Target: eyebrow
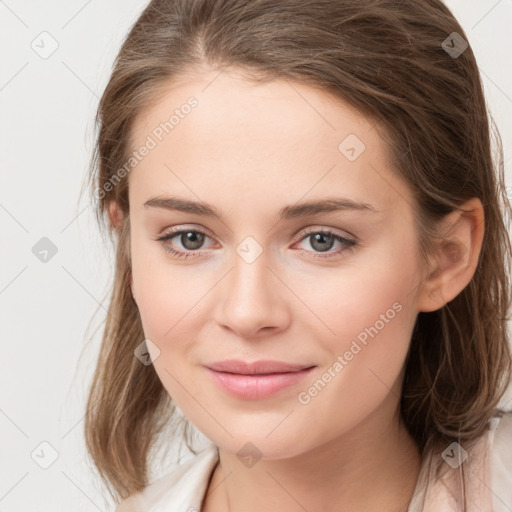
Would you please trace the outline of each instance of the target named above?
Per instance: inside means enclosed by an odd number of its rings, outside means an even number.
[[[325,198],[325,199],[300,203],[283,207],[279,212],[279,219],[284,220],[313,215],[329,212],[353,210],[364,212],[373,213],[379,212],[372,205],[362,202],[358,202],[345,198]],[[215,217],[223,222],[223,215],[213,206],[204,202],[198,202],[176,197],[155,197],[148,200],[144,203],[144,208],[153,207],[205,216]]]

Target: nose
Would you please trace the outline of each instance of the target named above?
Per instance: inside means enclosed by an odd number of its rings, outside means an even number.
[[[290,313],[287,305],[286,294],[286,287],[277,276],[275,271],[269,267],[267,259],[264,252],[254,261],[249,263],[237,254],[234,255],[232,269],[220,284],[217,291],[218,295],[218,303],[216,311],[216,320],[217,324],[232,331],[242,338],[253,338],[263,335],[274,334],[286,328],[290,320]]]

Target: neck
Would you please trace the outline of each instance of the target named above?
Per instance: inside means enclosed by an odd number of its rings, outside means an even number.
[[[236,454],[219,449],[219,461],[212,476],[202,510],[206,512],[228,511],[233,512],[258,512],[262,510],[279,510],[286,512],[322,511],[333,512],[341,510],[364,512],[378,510],[382,512],[406,512],[415,488],[421,464],[418,447],[396,415],[384,424],[368,418],[347,433],[311,450],[287,459],[269,460],[260,459],[251,469],[241,463]]]

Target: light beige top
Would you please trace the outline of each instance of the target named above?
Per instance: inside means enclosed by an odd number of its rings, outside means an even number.
[[[434,468],[432,463],[434,455],[428,457],[423,461],[414,493],[407,512],[512,512],[512,410],[501,417],[497,416],[490,420],[489,428],[469,452],[462,451],[458,445],[448,445],[441,455],[444,459],[442,473],[436,481],[432,476]],[[209,480],[218,461],[218,449],[213,443],[205,449],[182,464],[176,463],[168,473],[122,503],[120,509],[124,512],[200,512],[202,503],[207,490]],[[466,489],[467,509],[463,508],[461,481],[461,469],[463,465],[466,469],[468,480]]]

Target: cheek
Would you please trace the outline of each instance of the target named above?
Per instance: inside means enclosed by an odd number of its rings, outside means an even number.
[[[329,438],[351,429],[383,404],[400,395],[401,391],[399,378],[406,358],[416,314],[406,279],[397,279],[393,273],[374,274],[372,279],[353,280],[351,293],[342,294],[338,291],[338,302],[324,300],[323,319],[336,334],[328,332],[315,340],[323,352],[322,365],[314,379],[301,386],[296,402],[300,405],[295,419],[316,417],[318,431],[312,432],[308,442],[313,443],[315,436]]]
[[[136,291],[138,307],[145,338],[149,339],[155,345],[147,344],[154,368],[166,391],[178,405],[188,411],[190,397],[187,391],[192,388],[187,364],[195,345],[194,319],[200,297],[205,294],[178,270],[173,270],[171,266],[159,264],[165,271],[154,265],[146,266],[142,257],[138,262],[133,262],[133,278]]]
[[[172,340],[175,334],[181,330],[194,316],[194,304],[198,303],[203,293],[189,280],[184,278],[177,272],[163,276],[143,269],[139,274],[134,269],[134,283],[136,290],[138,307],[144,331],[147,337],[153,337],[161,343],[165,340]]]
[[[329,273],[319,274],[315,280],[308,282],[297,280],[294,290],[298,296],[303,297],[308,307],[317,316],[318,333],[333,351],[347,350],[352,340],[358,338],[364,343],[365,338],[370,337],[368,330],[375,334],[375,329],[369,329],[375,325],[381,338],[396,339],[400,332],[408,332],[415,318],[414,299],[418,273],[417,263],[413,256],[413,249],[404,243],[402,247],[398,244],[389,243],[378,250],[368,251],[363,258],[355,256],[347,266]]]
[[[331,391],[321,393],[327,401],[333,399],[355,403],[354,397],[369,403],[383,398],[399,376],[405,360],[417,314],[414,301],[414,292],[417,275],[416,262],[412,256],[413,251],[395,246],[396,251],[381,252],[379,257],[344,272],[342,277],[323,280],[308,296],[308,305],[323,322],[322,335],[315,338],[327,355],[322,361],[328,374],[324,377]],[[401,259],[393,254],[404,254]]]
[[[191,379],[191,365],[197,365],[202,355],[198,350],[198,341],[204,325],[211,313],[204,310],[211,299],[211,290],[217,280],[209,271],[202,272],[193,266],[179,265],[169,261],[163,249],[156,242],[157,250],[149,244],[141,244],[132,251],[132,263],[133,285],[145,338],[150,340],[158,348],[149,349],[154,368],[168,393],[184,410],[188,410],[190,397],[187,390],[194,390],[194,394],[198,393],[195,381]]]
[[[185,267],[171,264],[160,242],[146,239],[134,229],[132,239],[131,254],[133,289],[145,334],[149,338],[153,337],[157,340],[161,340],[167,337],[171,337],[176,325],[185,314],[199,299],[201,290],[197,289],[198,281],[194,280]]]

